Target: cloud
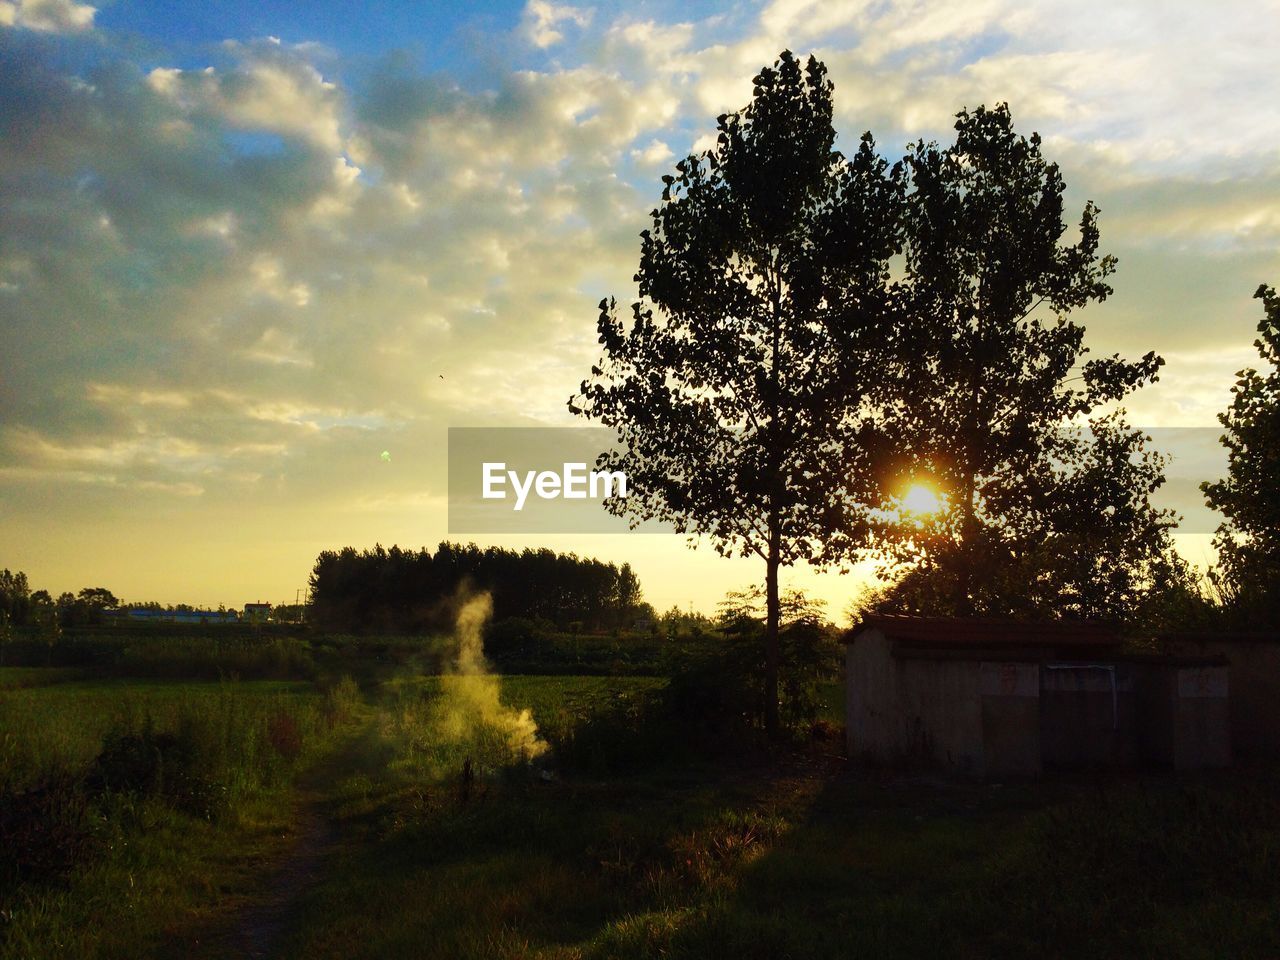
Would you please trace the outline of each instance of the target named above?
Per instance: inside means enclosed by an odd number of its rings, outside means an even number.
[[[18,27],[40,32],[69,33],[84,31],[92,28],[96,10],[93,6],[69,0],[0,0],[0,27]]]
[[[547,0],[529,0],[524,11],[523,29],[526,36],[534,46],[544,49],[564,41],[564,36],[558,28],[563,25],[571,23],[581,28],[589,25],[592,15],[592,10],[552,3]]]
[[[669,146],[663,141],[655,138],[646,146],[632,150],[630,156],[639,164],[650,167],[664,166],[675,158]]]

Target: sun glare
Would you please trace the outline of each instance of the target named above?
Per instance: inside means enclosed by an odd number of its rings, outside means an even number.
[[[940,511],[942,504],[937,494],[929,488],[921,484],[914,484],[907,491],[903,497],[902,504],[902,512],[909,515],[931,515]]]

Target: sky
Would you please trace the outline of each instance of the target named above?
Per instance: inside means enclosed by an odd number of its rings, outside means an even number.
[[[0,562],[54,592],[102,584],[124,599],[211,604],[293,600],[319,551],[346,545],[433,545],[447,537],[444,451],[448,426],[573,426],[565,402],[596,358],[595,305],[603,295],[632,299],[641,230],[675,159],[710,144],[717,114],[746,105],[753,74],[785,48],[824,59],[835,85],[836,127],[847,146],[869,129],[891,159],[919,138],[945,140],[959,108],[1008,101],[1019,130],[1043,134],[1045,155],[1063,166],[1069,207],[1098,202],[1104,250],[1119,257],[1113,297],[1078,314],[1094,354],[1160,352],[1167,361],[1160,382],[1126,401],[1132,423],[1161,428],[1213,428],[1238,370],[1254,362],[1258,283],[1280,283],[1280,72],[1280,1],[1230,0],[1221,3],[1028,0],[611,4],[239,2],[169,3],[0,0]],[[676,536],[475,537],[505,546],[543,545],[632,564],[654,605],[712,609],[725,592],[763,579],[758,562],[725,560]],[[839,615],[867,579],[864,567],[847,576],[792,574]],[[1207,557],[1207,535],[1193,532],[1179,541],[1191,560]]]

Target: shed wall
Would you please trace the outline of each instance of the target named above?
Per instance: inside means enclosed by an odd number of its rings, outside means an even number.
[[[1175,769],[1186,770],[1227,767],[1231,761],[1230,704],[1228,685],[1228,668],[1224,666],[1212,667],[1178,668],[1174,686],[1173,727],[1173,761]]]
[[[1021,662],[985,662],[980,665],[984,777],[1019,777],[1034,776],[1042,772],[1042,751],[1040,729],[1040,669],[1038,664]]]
[[[1133,766],[1138,758],[1138,735],[1133,672],[1120,665],[1050,664],[1043,669],[1041,675],[1040,723],[1043,761],[1046,768],[1062,770]]]
[[[1201,640],[1180,640],[1172,645],[1172,652],[1185,655],[1208,656],[1225,656],[1230,664],[1230,688],[1229,706],[1231,745],[1234,755],[1244,758],[1280,760],[1280,643],[1254,640],[1207,639]]]
[[[899,698],[901,713],[900,743],[903,754],[910,758],[945,767],[962,774],[981,777],[985,771],[980,663],[975,661],[908,659],[899,661]]]
[[[849,756],[889,763],[898,758],[897,717],[897,664],[891,654],[891,642],[878,630],[868,630],[846,647],[846,736]]]

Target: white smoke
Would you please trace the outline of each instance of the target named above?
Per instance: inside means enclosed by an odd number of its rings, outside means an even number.
[[[444,742],[472,745],[479,755],[475,760],[489,764],[532,759],[546,752],[548,746],[538,735],[537,726],[529,710],[509,707],[501,703],[499,678],[491,672],[483,651],[483,630],[492,613],[492,597],[487,592],[473,596],[460,607],[455,623],[457,656],[450,672],[441,677],[441,693],[433,708],[436,733]]]

